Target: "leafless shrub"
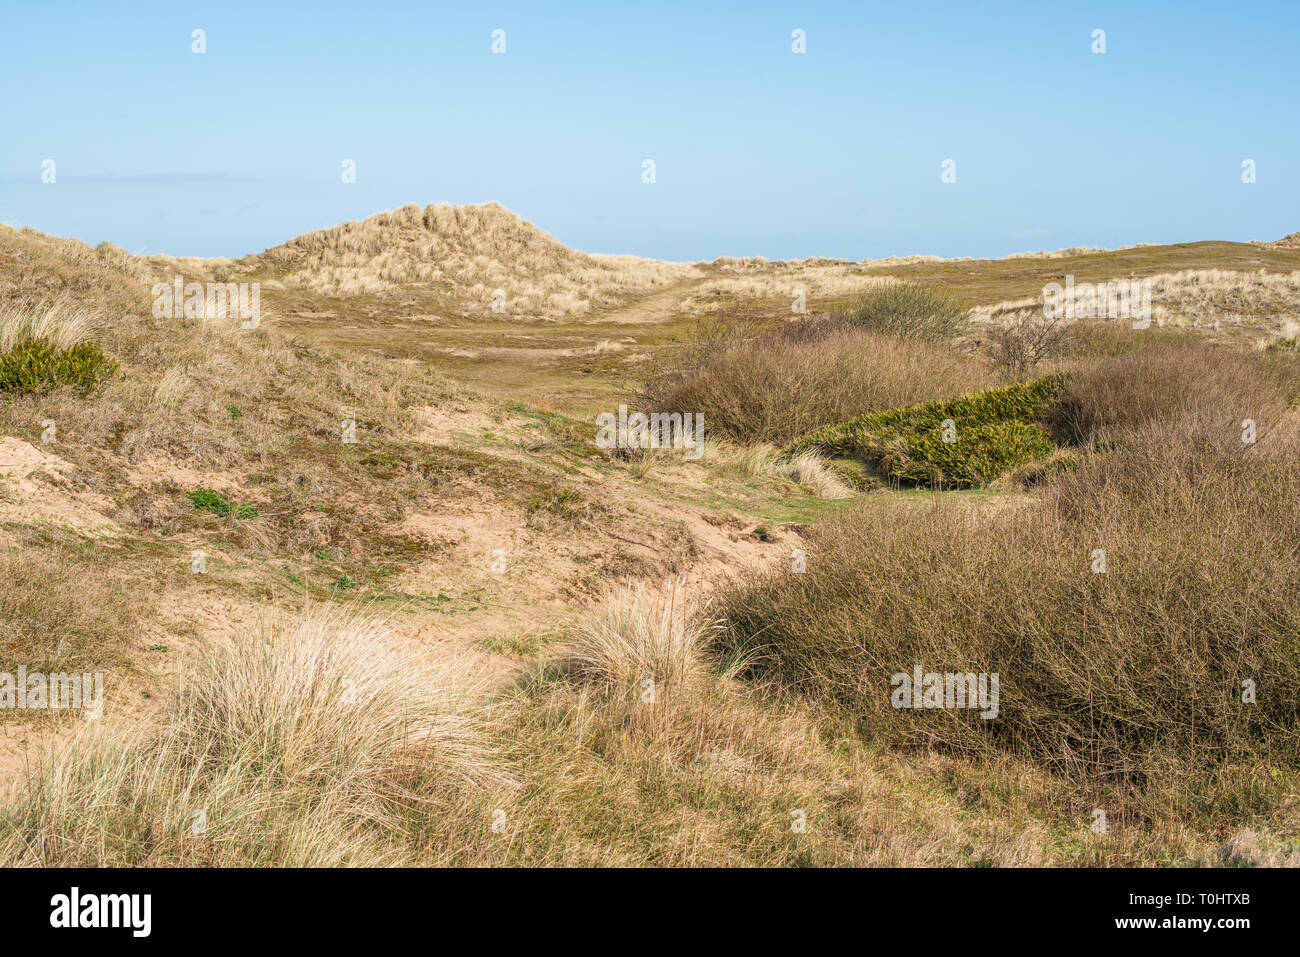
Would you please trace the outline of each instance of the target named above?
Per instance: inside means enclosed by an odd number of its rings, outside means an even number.
[[[1001,325],[993,330],[990,337],[989,354],[995,366],[1010,378],[1025,378],[1039,363],[1060,355],[1069,339],[1070,329],[1066,321],[1059,317],[1048,317],[1041,308],[1023,308],[1015,311],[1004,317]]]

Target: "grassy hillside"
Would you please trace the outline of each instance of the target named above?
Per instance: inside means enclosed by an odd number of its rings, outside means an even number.
[[[593,256],[573,250],[494,203],[475,206],[429,205],[422,210],[415,205],[301,236],[237,263],[237,268],[276,275],[285,286],[336,299],[395,298],[408,305],[413,295],[450,316],[477,319],[508,316],[515,320],[548,320],[579,317],[671,285],[696,274],[690,266],[619,256]]]
[[[0,670],[103,671],[104,717],[91,723],[67,712],[0,709],[0,860],[6,864],[1075,865],[1295,862],[1299,837],[1295,628],[1295,471],[1300,355],[1285,344],[1300,250],[1210,243],[1004,260],[668,264],[579,253],[492,205],[403,209],[311,234],[241,260],[171,260],[0,227]],[[1162,288],[1196,323],[1081,323],[1014,382],[979,333],[1009,304],[1071,269],[1079,279],[1216,270],[1212,282],[1174,281]],[[1002,718],[890,707],[889,677],[914,665],[1002,674]],[[705,412],[705,454],[598,447],[595,412],[634,409]],[[154,315],[151,285],[179,273],[195,281],[260,281],[263,322]],[[918,327],[850,304],[901,279],[933,283],[985,312]],[[791,313],[791,284],[806,284],[808,313]],[[1109,808],[1110,833],[1092,833],[1095,807]],[[1242,679],[1255,681],[1257,708],[1242,710]],[[507,290],[505,313],[491,311],[493,289]]]

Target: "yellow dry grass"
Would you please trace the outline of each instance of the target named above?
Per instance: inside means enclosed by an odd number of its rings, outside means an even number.
[[[1202,269],[1158,274],[1145,278],[1150,284],[1152,326],[1203,330],[1251,337],[1263,344],[1276,339],[1294,337],[1300,329],[1300,270],[1288,273],[1215,269]],[[1041,305],[1042,297],[1002,302],[973,309],[972,320],[980,324],[996,326],[1019,311]],[[1127,282],[1127,278],[1115,278],[1113,283]],[[1131,322],[1129,317],[1111,321]]]
[[[322,295],[352,297],[423,287],[446,291],[462,315],[484,319],[496,316],[545,319],[579,316],[699,275],[692,266],[624,256],[593,256],[570,249],[495,203],[467,206],[431,205],[422,209],[413,205],[321,231],[308,233],[252,259],[283,271],[285,284]]]
[[[0,310],[0,353],[8,352],[20,341],[25,339],[47,343],[54,350],[63,351],[92,338],[103,325],[103,319],[90,309],[78,307],[66,301],[11,305]]]
[[[465,678],[447,666],[401,648],[381,622],[319,610],[280,632],[242,634],[227,648],[207,655],[182,680],[170,718],[160,730],[147,725],[125,730],[94,725],[48,756],[6,798],[0,858],[6,866],[206,865],[385,866],[408,860],[403,833],[418,830],[411,818],[447,811],[458,790],[493,779],[481,710],[466,706]]]

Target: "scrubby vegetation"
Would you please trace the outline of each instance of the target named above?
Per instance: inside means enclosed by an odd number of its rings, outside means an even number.
[[[938,341],[952,341],[967,330],[970,305],[943,288],[921,283],[905,281],[881,284],[871,289],[851,304],[842,314],[844,321],[851,325],[877,333],[911,339]]]
[[[703,414],[709,434],[747,442],[785,443],[815,428],[868,411],[888,409],[967,392],[994,383],[995,377],[981,362],[942,345],[864,330],[827,317],[785,323],[775,329],[756,333],[735,322],[706,324],[691,344],[655,359],[636,400],[645,408]]]
[[[1300,615],[1296,603],[1300,434],[1294,415],[1253,445],[1202,416],[1191,414],[1127,429],[1111,453],[1088,456],[1078,469],[1054,476],[1036,503],[977,517],[955,504],[904,514],[866,505],[818,530],[804,576],[779,571],[735,591],[726,602],[729,626],[723,646],[753,661],[753,671],[845,718],[867,739],[895,746],[939,748],[976,758],[997,754],[1026,759],[1151,822],[1216,821],[1227,826],[1265,822],[1284,808],[1300,777]],[[1001,708],[995,721],[961,710],[914,710],[891,707],[890,678],[920,663],[927,671],[1001,673]]]
[[[1245,419],[1272,424],[1283,414],[1295,376],[1300,375],[1300,362],[1272,363],[1255,354],[1195,342],[1157,345],[1122,354],[1078,363],[1072,368],[1060,402],[1051,410],[1052,428],[1062,441],[1082,445],[1097,443],[1114,444],[1124,431],[1162,422],[1171,442],[1179,439],[1179,431],[1196,424],[1213,424],[1216,429],[1240,429]]]

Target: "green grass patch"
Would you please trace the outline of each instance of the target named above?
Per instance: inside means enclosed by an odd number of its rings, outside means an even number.
[[[259,512],[252,505],[232,503],[227,500],[218,492],[208,489],[200,489],[188,492],[188,497],[195,508],[211,512],[221,517],[227,517],[233,513],[237,519],[247,520],[256,518]]]
[[[791,453],[815,448],[829,455],[866,462],[893,480],[912,485],[967,488],[983,486],[1007,471],[1055,452],[1057,448],[1038,422],[1058,399],[1064,387],[1064,376],[1059,374],[966,395],[955,399],[866,414],[846,422],[811,432],[788,448]]]

